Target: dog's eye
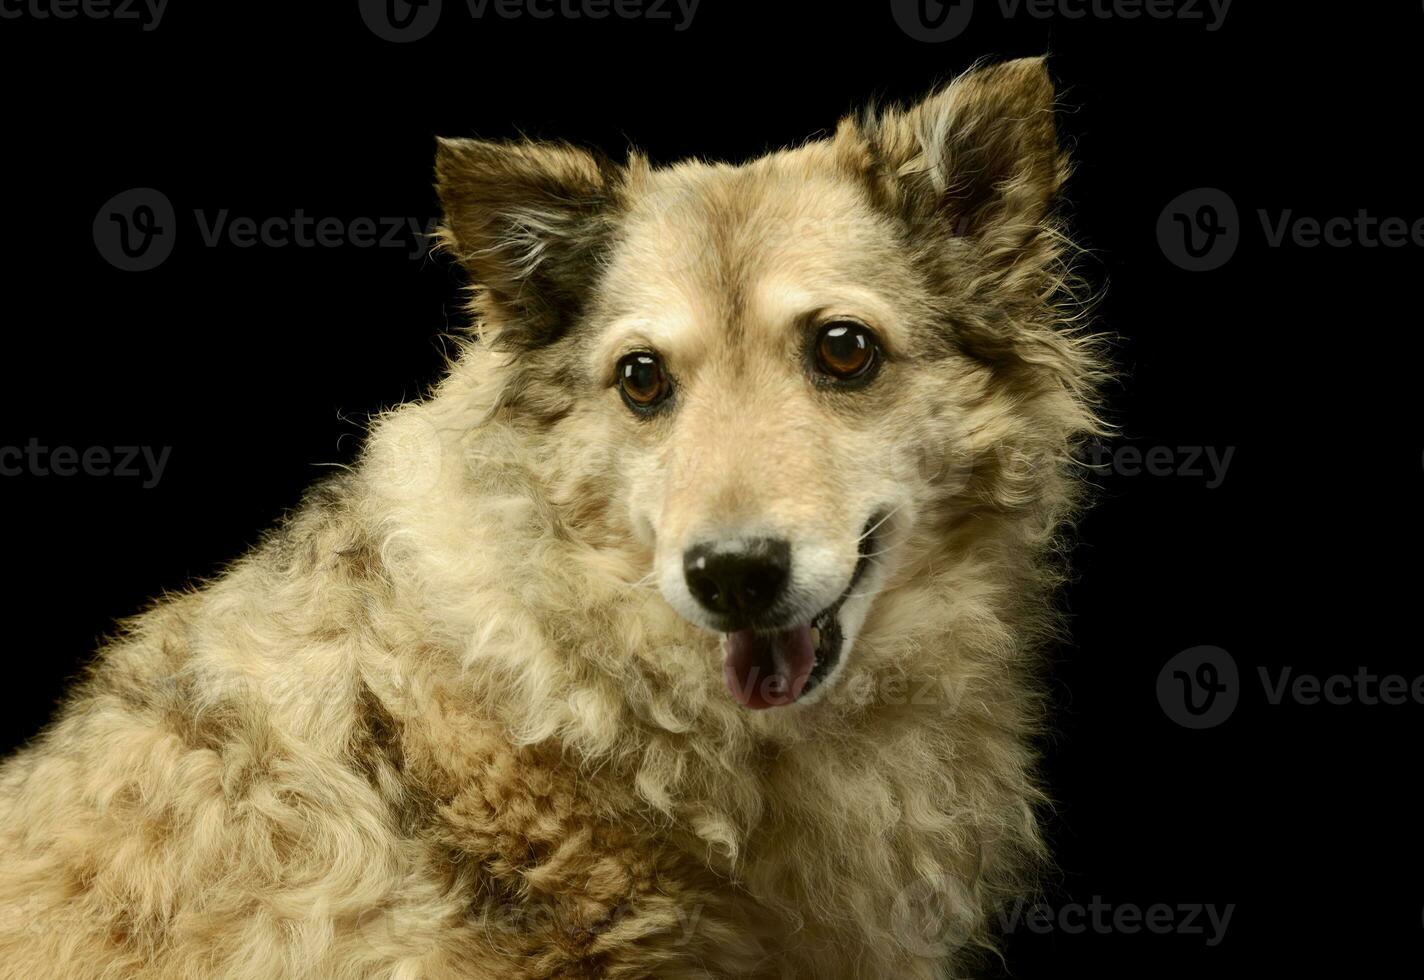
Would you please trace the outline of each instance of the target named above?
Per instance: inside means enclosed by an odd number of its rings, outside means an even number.
[[[618,382],[623,399],[636,411],[645,412],[661,404],[671,394],[671,385],[660,361],[655,355],[647,352],[639,352],[624,356],[618,366]]]
[[[817,369],[824,374],[842,381],[866,379],[877,365],[879,358],[875,336],[865,325],[852,321],[834,321],[822,327],[816,343],[815,358]]]

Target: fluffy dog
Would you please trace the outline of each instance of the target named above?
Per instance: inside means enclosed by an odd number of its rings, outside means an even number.
[[[959,977],[988,942],[988,910],[1031,887],[1042,856],[1033,742],[1043,720],[1035,651],[1056,631],[1057,537],[1080,500],[1072,449],[1101,428],[1094,409],[1104,362],[1068,286],[1070,249],[1052,209],[1068,165],[1056,136],[1050,76],[1038,58],[973,70],[913,107],[869,111],[842,121],[832,136],[738,166],[690,162],[659,170],[635,153],[624,164],[563,144],[442,140],[437,156],[443,244],[469,271],[474,329],[436,391],[375,421],[358,468],[316,488],[299,512],[217,580],[154,605],[103,650],[49,730],[0,768],[0,974],[20,978],[862,978]]]

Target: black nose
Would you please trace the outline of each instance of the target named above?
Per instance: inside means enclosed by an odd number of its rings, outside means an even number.
[[[785,540],[763,538],[747,542],[734,548],[711,544],[700,544],[689,549],[684,556],[685,577],[691,594],[709,611],[740,623],[751,621],[770,609],[785,591],[790,571],[790,546]]]

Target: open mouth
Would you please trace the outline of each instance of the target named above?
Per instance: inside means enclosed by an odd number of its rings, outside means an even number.
[[[875,538],[881,519],[877,516],[870,519],[860,538],[858,561],[847,588],[835,602],[808,621],[778,630],[742,629],[726,634],[726,654],[723,666],[724,679],[733,697],[746,708],[760,710],[791,704],[812,691],[827,677],[839,662],[843,653],[844,637],[839,618],[840,609],[864,575],[876,550]]]

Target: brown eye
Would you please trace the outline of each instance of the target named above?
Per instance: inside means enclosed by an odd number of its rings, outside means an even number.
[[[625,356],[618,364],[618,381],[621,393],[626,403],[636,411],[647,412],[661,404],[671,394],[671,385],[660,361],[655,355],[647,352],[639,352]]]
[[[878,363],[878,347],[873,333],[862,324],[852,321],[835,321],[824,326],[818,336],[815,351],[816,368],[824,374],[842,381],[867,379]]]

